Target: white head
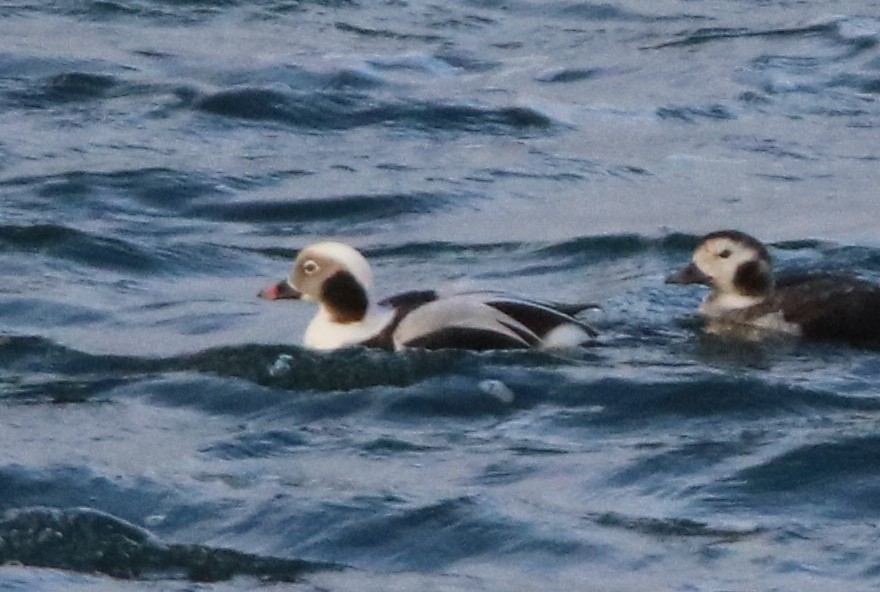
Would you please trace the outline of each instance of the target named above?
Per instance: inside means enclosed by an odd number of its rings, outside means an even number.
[[[287,279],[261,292],[262,298],[273,299],[289,298],[320,302],[333,322],[348,323],[362,320],[366,314],[369,307],[369,297],[372,284],[372,274],[369,264],[363,256],[354,248],[338,242],[322,242],[310,245],[298,254],[291,272]]]
[[[770,295],[773,289],[773,279],[769,252],[761,242],[747,234],[732,229],[710,233],[703,238],[693,254],[691,263],[666,279],[667,283],[680,284],[702,284],[708,286],[711,291],[707,301],[729,309],[750,306]]]
[[[304,300],[323,301],[323,295],[328,283],[341,274],[345,274],[351,277],[365,292],[369,292],[372,286],[372,272],[369,264],[360,252],[348,245],[337,242],[320,242],[308,246],[298,254],[288,280],[293,287],[302,293]]]

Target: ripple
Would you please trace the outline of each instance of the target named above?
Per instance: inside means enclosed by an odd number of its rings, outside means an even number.
[[[761,38],[766,37],[811,36],[817,35],[838,33],[838,21],[819,23],[798,27],[783,27],[772,29],[763,29],[716,27],[701,28],[691,32],[683,33],[676,39],[642,49],[658,49],[682,46],[686,47],[724,40],[757,37]]]
[[[559,71],[542,76],[538,80],[545,83],[570,83],[579,82],[592,79],[600,76],[606,71],[598,68],[591,68],[587,69],[563,69]]]
[[[588,21],[632,21],[655,20],[657,17],[640,14],[623,8],[618,7],[610,3],[602,3],[576,2],[574,3],[567,3],[558,6],[556,14],[563,17],[581,19]]]
[[[426,505],[403,506],[397,500],[365,499],[357,503],[327,507],[313,515],[301,517],[297,522],[319,524],[327,522],[327,513],[334,516],[333,524],[322,526],[321,538],[305,548],[334,556],[347,563],[368,562],[386,569],[429,570],[443,569],[461,560],[477,558],[484,554],[516,555],[540,552],[561,557],[569,557],[583,548],[581,543],[543,535],[486,507],[480,500],[466,496],[440,500]]]
[[[434,259],[438,256],[445,256],[450,255],[458,258],[467,255],[486,257],[498,255],[505,256],[522,249],[522,244],[513,242],[503,243],[482,243],[476,244],[432,241],[430,242],[419,242],[397,243],[387,246],[372,247],[363,251],[366,256],[379,258],[386,257],[398,257],[403,259],[424,258]]]
[[[740,471],[725,482],[709,488],[711,505],[729,508],[740,507],[745,504],[768,511],[787,513],[796,505],[815,507],[818,513],[837,518],[864,518],[880,516],[880,479],[877,475],[880,468],[880,438],[868,435],[807,444]]]
[[[391,437],[382,437],[373,440],[363,445],[362,450],[372,455],[381,456],[397,457],[402,454],[411,453],[418,453],[435,450],[435,447],[417,444],[402,439]]]
[[[457,259],[467,256],[483,259],[498,257],[518,257],[550,259],[566,259],[558,264],[560,268],[573,269],[572,259],[578,262],[592,262],[630,257],[658,252],[671,255],[690,255],[701,239],[701,235],[672,233],[659,238],[635,234],[616,234],[581,236],[554,243],[491,242],[483,243],[462,243],[441,241],[397,243],[393,245],[372,247],[362,251],[371,257],[427,258],[434,259],[438,256],[453,256]]]
[[[587,408],[584,412],[564,414],[555,421],[568,426],[639,424],[664,417],[707,418],[713,417],[766,419],[772,415],[797,414],[819,409],[839,409],[880,410],[880,398],[850,397],[783,384],[774,384],[755,378],[742,378],[736,379],[707,376],[692,378],[684,382],[643,383],[606,377],[592,383],[588,397],[572,385],[558,391],[552,398],[558,403]]]
[[[186,203],[197,198],[225,194],[221,187],[223,183],[247,184],[247,180],[215,179],[195,171],[186,172],[165,168],[136,168],[110,171],[91,171],[75,170],[53,175],[12,177],[0,181],[0,187],[21,188],[31,191],[44,198],[56,199],[61,206],[66,206],[68,201],[76,197],[94,196],[105,197],[105,192],[112,192],[115,199],[120,193],[131,196],[145,205],[176,210]],[[120,207],[116,199],[101,200],[101,206],[110,211]]]
[[[804,488],[811,488],[825,483],[831,484],[852,476],[857,477],[865,473],[876,474],[880,464],[880,437],[867,436],[806,445],[770,460],[764,464],[744,470],[736,476],[743,482],[743,487],[753,492],[788,491]]]
[[[590,519],[598,525],[603,527],[623,529],[654,537],[669,538],[692,537],[704,537],[726,542],[731,542],[762,533],[765,530],[758,528],[746,528],[742,529],[721,527],[715,527],[703,522],[688,519],[636,517],[612,512],[591,515]]]
[[[693,106],[671,107],[661,107],[656,110],[657,116],[662,120],[678,120],[693,123],[700,119],[721,120],[732,120],[738,117],[728,108],[722,105],[711,105],[703,107]]]
[[[575,238],[543,247],[537,250],[537,255],[553,258],[575,256],[592,259],[626,257],[655,249],[663,242],[634,234],[618,234],[614,235],[591,236]]]
[[[82,72],[66,72],[54,76],[47,82],[44,98],[49,102],[85,101],[105,97],[120,84],[115,77],[107,75]]]
[[[8,464],[0,467],[0,490],[2,502],[0,508],[6,510],[37,505],[64,507],[95,505],[128,520],[141,521],[164,500],[168,501],[168,492],[154,482],[144,477],[135,477],[130,480],[108,478],[85,467],[75,466],[58,466],[47,469]]]
[[[271,89],[246,87],[221,91],[202,97],[195,102],[195,108],[210,114],[239,119],[275,122],[308,130],[346,130],[377,125],[429,131],[467,131],[475,133],[499,134],[514,131],[522,132],[543,131],[553,128],[555,124],[548,116],[528,107],[488,107],[451,103],[412,101],[377,104],[367,95],[339,92],[287,92]]]
[[[278,455],[286,455],[291,450],[303,447],[308,445],[308,441],[301,432],[290,430],[271,430],[264,432],[251,432],[238,435],[232,441],[220,442],[199,451],[217,458],[227,460],[232,460],[252,458],[265,458]]]
[[[48,325],[58,327],[96,324],[108,321],[108,314],[86,306],[36,297],[17,297],[0,301],[0,317],[15,319],[17,325],[38,330]]]
[[[358,26],[343,22],[336,22],[335,27],[341,31],[353,33],[361,36],[397,40],[413,40],[423,42],[435,42],[442,41],[444,38],[440,36],[431,34],[407,33],[384,29]]]
[[[461,200],[457,196],[433,193],[412,193],[406,194],[346,195],[311,199],[307,198],[279,201],[250,201],[235,203],[217,203],[194,206],[187,209],[187,215],[225,221],[263,223],[281,223],[285,222],[303,224],[318,221],[326,221],[336,223],[352,223],[395,218],[403,216],[429,213]]]
[[[39,224],[31,226],[0,226],[0,252],[38,253],[103,269],[124,270],[143,272],[157,270],[160,266],[156,260],[130,242],[99,236],[63,226],[50,224]]]

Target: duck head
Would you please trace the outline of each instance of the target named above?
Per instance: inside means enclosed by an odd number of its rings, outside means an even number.
[[[309,246],[301,251],[296,258],[289,277],[259,292],[260,297],[268,300],[293,299],[318,302],[332,322],[341,323],[357,322],[363,319],[369,309],[369,295],[372,284],[372,274],[369,264],[363,256],[351,246],[336,242],[321,242]]]
[[[714,302],[726,308],[740,308],[752,305],[769,295],[773,289],[773,280],[770,255],[766,247],[754,237],[736,230],[724,230],[711,233],[703,237],[694,252],[690,264],[666,278],[666,283],[675,284],[700,284],[708,286],[711,292],[706,302]]]

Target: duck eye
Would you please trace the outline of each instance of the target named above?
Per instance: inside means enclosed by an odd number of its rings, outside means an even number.
[[[318,264],[313,260],[308,260],[303,263],[302,268],[306,274],[311,275],[317,272],[320,268]]]
[[[732,253],[730,249],[725,249],[719,253],[718,256],[723,259],[726,259],[730,257]]]

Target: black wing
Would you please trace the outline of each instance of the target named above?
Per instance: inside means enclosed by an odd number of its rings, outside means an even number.
[[[599,333],[590,326],[574,317],[565,310],[561,310],[550,304],[536,301],[511,298],[497,298],[487,300],[487,304],[514,319],[542,338],[554,329],[564,324],[573,324],[578,326],[592,337],[596,337]],[[589,305],[576,308],[581,305],[572,305],[579,312],[593,306]]]
[[[438,295],[436,291],[432,290],[413,290],[391,296],[379,302],[378,305],[404,310],[408,312],[420,306],[437,299]]]
[[[366,347],[370,347],[393,350],[394,346],[393,334],[404,317],[415,309],[438,298],[438,294],[432,290],[425,290],[417,291],[413,290],[391,296],[379,302],[378,306],[393,308],[395,312],[394,318],[380,333],[361,344]]]
[[[880,341],[880,286],[851,276],[825,274],[784,276],[778,279],[776,285],[776,296],[786,321],[799,324],[805,336],[810,338],[852,341]]]

